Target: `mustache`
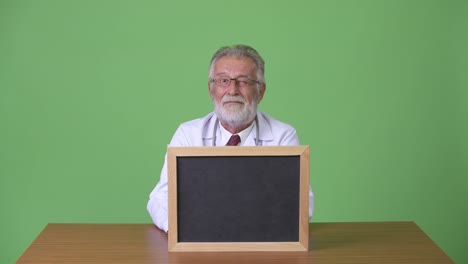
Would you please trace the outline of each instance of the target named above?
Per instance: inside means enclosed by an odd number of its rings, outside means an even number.
[[[246,101],[243,97],[239,96],[233,96],[227,95],[222,98],[221,103],[230,102],[235,102],[246,103]]]

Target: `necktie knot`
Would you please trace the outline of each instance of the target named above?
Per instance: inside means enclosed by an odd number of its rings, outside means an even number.
[[[226,145],[227,146],[237,146],[240,142],[241,141],[240,136],[236,134],[237,135],[232,135]]]

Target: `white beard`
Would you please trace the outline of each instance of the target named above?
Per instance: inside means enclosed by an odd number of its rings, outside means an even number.
[[[219,119],[221,123],[226,124],[235,128],[240,128],[249,125],[254,119],[257,113],[257,101],[258,100],[254,99],[251,104],[247,104],[244,98],[240,96],[231,96],[227,95],[222,98],[221,103],[217,103],[214,99],[213,101],[214,105],[214,110]],[[224,102],[228,101],[236,101],[244,103],[242,104],[232,104],[224,105]]]

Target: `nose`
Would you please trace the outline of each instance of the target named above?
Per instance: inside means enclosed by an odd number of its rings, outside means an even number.
[[[235,95],[239,94],[239,86],[237,80],[233,79],[231,79],[231,81],[228,87],[227,88],[227,93],[230,95]]]

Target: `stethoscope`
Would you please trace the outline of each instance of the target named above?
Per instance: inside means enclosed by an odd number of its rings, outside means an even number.
[[[216,138],[218,127],[220,124],[219,119],[217,118],[213,129],[213,133],[212,146],[216,146]],[[258,118],[256,115],[255,120],[256,134],[255,141],[255,145],[258,146],[259,146],[259,131]]]

